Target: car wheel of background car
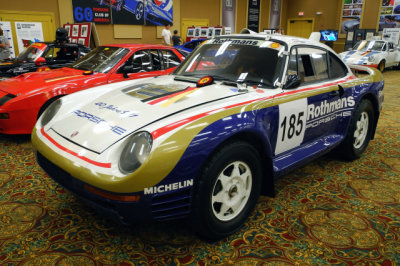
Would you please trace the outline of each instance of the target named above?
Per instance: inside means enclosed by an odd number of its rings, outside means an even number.
[[[37,118],[38,120],[41,115],[50,104],[56,100],[64,96],[65,95],[58,95],[60,96],[56,96],[50,99],[46,102],[43,104],[38,113]]]
[[[384,71],[385,67],[385,61],[383,60],[379,62],[378,67],[378,71],[379,69],[382,73]]]
[[[373,128],[374,118],[374,112],[372,104],[370,100],[365,99],[360,102],[355,111],[353,115],[345,138],[341,145],[338,147],[338,151],[342,158],[349,160],[353,160],[359,158],[366,149],[371,138]]]
[[[216,152],[206,164],[197,181],[193,194],[193,200],[191,220],[191,224],[196,232],[201,236],[209,240],[216,240],[224,237],[232,233],[240,228],[249,216],[255,205],[259,196],[261,188],[261,169],[260,156],[257,150],[249,144],[244,142],[233,142],[224,146]]]
[[[144,10],[143,5],[143,3],[139,2],[137,5],[135,13],[136,13],[136,19],[139,20],[142,18]]]

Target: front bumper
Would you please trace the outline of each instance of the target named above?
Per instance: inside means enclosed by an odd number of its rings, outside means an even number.
[[[140,200],[136,202],[126,202],[111,200],[97,195],[85,189],[85,183],[73,177],[68,173],[51,162],[38,152],[36,154],[38,163],[51,178],[78,197],[89,206],[93,208],[102,215],[110,219],[123,224],[128,225],[136,223],[142,223],[151,220],[166,220],[175,219],[186,216],[190,211],[190,190],[176,192],[160,195],[144,195],[143,192],[133,194],[141,196]]]
[[[0,113],[7,113],[10,117],[7,119],[0,119],[0,134],[29,134],[31,133],[35,123],[37,114],[35,110],[28,110],[12,111],[5,109],[0,108]]]

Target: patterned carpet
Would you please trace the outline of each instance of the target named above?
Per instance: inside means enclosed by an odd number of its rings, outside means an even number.
[[[376,137],[362,158],[354,162],[342,162],[328,156],[315,161],[279,180],[276,187],[277,196],[273,199],[264,197],[260,199],[255,211],[243,229],[228,238],[212,244],[203,242],[190,232],[184,222],[156,223],[126,228],[105,219],[91,210],[47,177],[35,162],[28,136],[9,137],[0,135],[0,264],[54,265],[59,263],[66,265],[93,265],[114,264],[131,265],[242,264],[246,265],[271,264],[287,265],[326,264],[350,265],[359,264],[376,264],[391,265],[400,264],[400,92],[398,88],[400,77],[399,71],[385,71],[385,102]]]

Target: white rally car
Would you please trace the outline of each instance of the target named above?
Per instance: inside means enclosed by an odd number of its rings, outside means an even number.
[[[94,88],[63,97],[50,105],[39,119],[32,133],[32,142],[37,151],[37,162],[52,178],[105,215],[127,224],[137,221],[174,219],[184,217],[188,218],[195,231],[205,238],[217,239],[233,233],[244,223],[254,207],[260,194],[274,195],[274,178],[283,175],[289,171],[336,148],[347,159],[356,159],[362,154],[373,137],[383,102],[383,78],[378,70],[362,67],[370,74],[358,78],[327,45],[305,39],[279,35],[243,34],[218,37],[207,41],[193,52],[171,75],[106,85]]]
[[[399,66],[400,62],[400,48],[396,45],[390,42],[379,40],[364,40],[358,42],[351,51],[340,53],[342,60],[346,63],[352,65],[362,65],[377,68],[382,72],[387,67]]]

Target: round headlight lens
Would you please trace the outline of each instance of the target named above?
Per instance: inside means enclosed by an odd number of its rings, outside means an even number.
[[[40,117],[40,122],[42,127],[43,127],[48,124],[48,123],[56,114],[60,108],[61,106],[61,100],[59,99],[50,104],[45,110]]]
[[[131,173],[138,169],[147,158],[150,153],[152,146],[152,137],[150,133],[146,132],[140,132],[132,136],[131,136],[127,144],[122,151],[119,162],[119,167],[121,172],[125,174]]]
[[[368,61],[370,62],[374,61],[375,57],[374,56],[370,56],[369,58],[368,56]]]

